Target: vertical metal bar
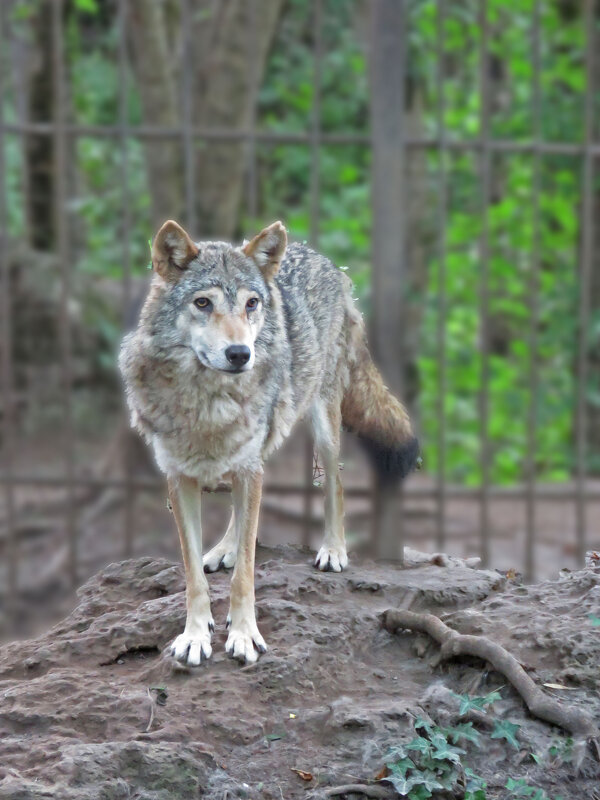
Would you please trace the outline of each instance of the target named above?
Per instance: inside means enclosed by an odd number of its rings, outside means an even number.
[[[584,107],[584,136],[582,218],[582,226],[578,334],[577,351],[576,418],[576,541],[577,560],[580,565],[584,564],[587,541],[586,520],[587,430],[588,426],[586,402],[586,390],[588,378],[588,333],[590,314],[590,296],[593,242],[593,200],[594,160],[592,151],[594,103],[594,37],[595,31],[594,8],[594,0],[585,0],[585,28],[587,36],[586,47],[586,89]]]
[[[480,554],[483,566],[489,565],[489,538],[490,534],[489,503],[490,468],[491,455],[489,437],[489,387],[490,379],[489,346],[489,221],[488,205],[490,201],[491,187],[490,118],[488,52],[489,26],[487,12],[487,0],[480,0],[479,11],[481,37],[480,52],[480,131],[481,143],[480,166],[481,194],[482,201],[480,251],[481,266],[480,287],[480,340],[481,362],[479,404],[480,426],[480,464],[482,476],[480,502]]]
[[[71,336],[69,316],[71,273],[67,205],[67,175],[66,90],[64,70],[63,16],[64,10],[64,0],[53,0],[52,5],[53,90],[55,111],[54,130],[54,160],[53,165],[55,193],[54,201],[55,223],[61,274],[61,295],[59,313],[59,329],[62,375],[62,398],[64,417],[64,447],[67,500],[66,527],[69,549],[69,571],[72,584],[77,585],[77,537],[73,491],[74,463],[72,407],[71,397],[72,379]]]
[[[313,96],[310,141],[310,176],[309,199],[309,238],[311,246],[318,249],[320,227],[319,223],[320,209],[320,158],[321,130],[321,97],[323,42],[323,5],[322,0],[313,0]],[[307,430],[305,449],[305,483],[304,508],[303,545],[308,546],[310,542],[312,511],[313,459],[314,455],[312,437]]]
[[[537,412],[539,387],[538,380],[539,275],[541,238],[540,229],[541,159],[539,149],[541,138],[541,42],[540,37],[541,17],[540,0],[535,0],[533,12],[532,39],[533,73],[532,96],[532,106],[534,145],[532,160],[532,249],[528,293],[530,316],[529,345],[529,395],[526,470],[526,520],[525,575],[527,580],[533,581],[535,577],[536,490],[536,464],[538,416]]]
[[[120,183],[121,187],[122,265],[122,288],[123,306],[122,313],[124,327],[128,322],[132,300],[131,261],[130,239],[132,223],[130,206],[128,133],[129,122],[128,113],[128,85],[127,39],[128,0],[119,0],[118,9],[118,27],[119,127],[121,155]],[[133,554],[135,537],[135,489],[133,485],[133,456],[129,432],[127,429],[123,439],[124,499],[124,556],[128,558]]]
[[[181,78],[183,127],[182,131],[184,163],[185,211],[186,225],[193,238],[196,228],[196,184],[192,110],[193,92],[193,73],[191,40],[192,24],[190,0],[181,0],[182,48]]]
[[[257,0],[250,0],[247,7],[249,19],[248,18],[249,35],[247,39],[248,49],[247,53],[248,61],[249,93],[251,100],[249,123],[249,132],[247,142],[247,156],[248,170],[247,185],[248,199],[247,212],[254,225],[258,214],[258,180],[256,134],[257,106],[259,88],[258,83],[258,15]]]
[[[438,269],[437,352],[439,376],[437,417],[438,421],[438,439],[437,443],[438,457],[437,484],[437,549],[443,551],[446,545],[446,482],[445,474],[446,452],[446,429],[445,402],[447,386],[446,318],[447,314],[446,259],[447,193],[447,162],[445,110],[444,75],[445,19],[446,7],[445,0],[438,0],[437,9],[436,49],[437,63],[436,81],[437,101],[437,122],[439,145],[438,189],[439,193],[438,210]]]
[[[8,237],[7,222],[5,144],[4,129],[4,112],[6,63],[0,63],[0,280],[1,342],[0,347],[2,359],[1,367],[2,383],[2,427],[4,474],[6,481],[4,486],[5,512],[7,534],[6,585],[6,602],[11,622],[13,611],[11,601],[15,598],[18,579],[18,556],[14,512],[14,488],[11,480],[14,454],[14,436],[16,425],[14,410],[12,321],[10,268],[7,256],[7,243]],[[7,34],[5,20],[6,4],[0,4],[0,44],[4,45],[4,38]],[[4,47],[0,52],[6,56]]]
[[[372,260],[373,264],[372,279],[373,315],[371,337],[375,357],[382,369],[386,381],[394,393],[401,395],[404,368],[397,344],[402,341],[402,314],[406,281],[405,215],[406,202],[405,191],[406,182],[405,161],[406,149],[405,110],[406,48],[406,0],[372,0],[369,4],[371,26],[370,57],[371,91],[370,116],[372,144]],[[395,502],[395,493],[377,484],[373,502],[376,545],[379,557],[403,560],[403,521]]]

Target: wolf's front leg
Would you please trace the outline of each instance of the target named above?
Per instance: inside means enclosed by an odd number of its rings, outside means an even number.
[[[197,666],[212,654],[211,634],[214,630],[214,622],[211,614],[208,584],[203,569],[202,558],[201,509],[201,489],[196,480],[181,476],[168,480],[169,497],[179,533],[185,570],[187,615],[184,632],[175,639],[171,646],[171,655],[181,662],[190,666]]]
[[[236,563],[231,583],[230,608],[227,622],[230,629],[226,647],[228,654],[244,663],[256,662],[259,653],[264,653],[267,649],[266,644],[257,627],[255,613],[254,567],[258,520],[262,489],[262,472],[235,474],[232,484],[235,517],[238,528],[238,551]]]

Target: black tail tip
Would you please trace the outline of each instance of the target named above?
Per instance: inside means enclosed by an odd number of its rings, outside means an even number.
[[[387,485],[396,484],[414,470],[420,468],[422,461],[418,439],[414,436],[399,446],[393,446],[359,435],[359,440],[365,449],[373,467],[381,483]]]

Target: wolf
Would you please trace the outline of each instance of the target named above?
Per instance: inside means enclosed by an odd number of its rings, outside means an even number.
[[[195,667],[211,656],[214,626],[205,572],[234,567],[231,583],[226,653],[243,663],[252,663],[268,648],[255,622],[254,561],[265,459],[281,445],[297,421],[307,417],[312,428],[316,450],[325,472],[325,535],[314,564],[319,570],[341,572],[348,564],[343,522],[343,497],[338,462],[341,424],[362,438],[383,482],[401,480],[417,463],[419,446],[405,408],[387,389],[370,356],[362,317],[352,300],[352,281],[326,258],[303,244],[288,245],[285,225],[276,221],[242,246],[212,241],[194,242],[179,224],[171,219],[163,224],[152,242],[152,282],[137,325],[122,341],[119,359],[132,424],[152,447],[158,467],[166,475],[169,499],[179,533],[185,570],[187,619],[184,630],[172,643],[170,653],[180,662]],[[232,515],[224,537],[203,556],[201,526],[201,489],[225,482],[232,487]]]

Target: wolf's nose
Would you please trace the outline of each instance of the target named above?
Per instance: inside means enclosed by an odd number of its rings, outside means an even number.
[[[245,365],[249,361],[251,354],[250,348],[245,345],[230,345],[225,351],[226,358],[232,366],[239,368]]]

